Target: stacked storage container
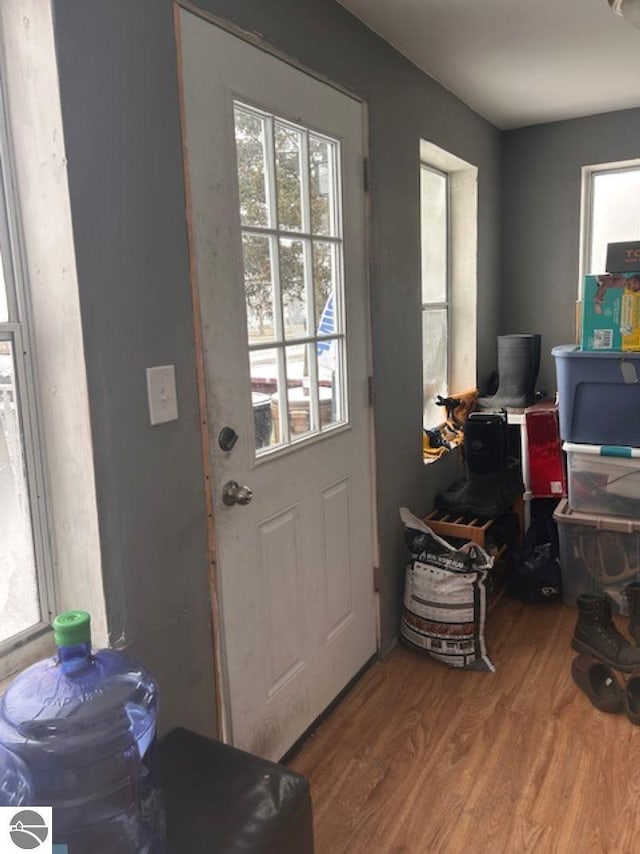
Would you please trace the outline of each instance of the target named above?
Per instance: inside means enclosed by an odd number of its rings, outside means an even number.
[[[602,352],[571,346],[554,347],[559,401],[560,431],[567,454],[568,478],[568,498],[561,501],[554,514],[559,532],[564,602],[574,608],[579,593],[606,592],[619,612],[628,613],[623,590],[627,583],[640,579],[640,352],[608,351]]]

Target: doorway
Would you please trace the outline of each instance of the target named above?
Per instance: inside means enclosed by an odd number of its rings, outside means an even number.
[[[211,502],[215,528],[215,558],[226,738],[237,746],[271,759],[279,760],[376,652],[377,597],[374,592],[374,498],[371,414],[369,399],[369,314],[366,270],[363,103],[185,9],[179,10],[179,25],[188,210],[208,431]]]

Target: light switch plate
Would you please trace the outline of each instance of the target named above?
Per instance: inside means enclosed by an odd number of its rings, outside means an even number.
[[[178,414],[175,379],[175,370],[173,365],[146,368],[150,420],[152,425],[155,425],[178,419]]]

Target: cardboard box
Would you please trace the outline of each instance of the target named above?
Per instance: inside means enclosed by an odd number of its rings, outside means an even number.
[[[587,351],[640,351],[640,272],[627,272],[623,273],[592,275],[585,276],[582,315],[581,349]]]
[[[616,273],[621,272],[634,271],[640,269],[640,241],[624,242],[609,243],[607,246],[606,267],[606,271]]]

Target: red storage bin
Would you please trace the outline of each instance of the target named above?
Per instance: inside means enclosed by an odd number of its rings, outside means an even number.
[[[553,402],[542,402],[525,410],[525,417],[528,443],[530,492],[532,497],[541,498],[560,498],[566,495],[566,480],[565,467],[561,444],[559,428],[558,408]]]

